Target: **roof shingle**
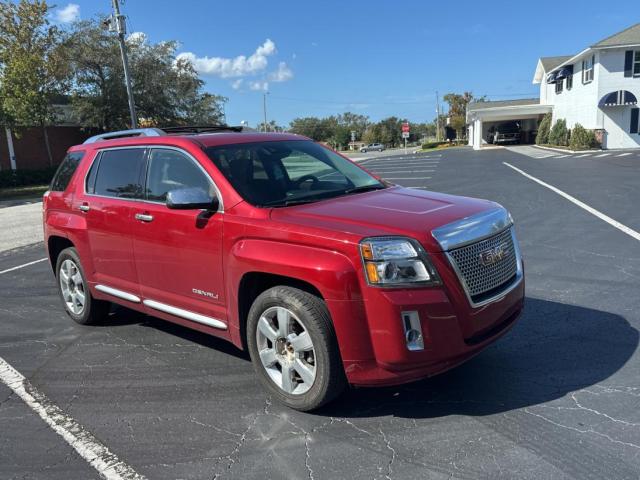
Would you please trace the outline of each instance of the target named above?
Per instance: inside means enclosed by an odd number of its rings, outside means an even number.
[[[640,44],[640,22],[622,31],[608,37],[591,46],[593,48],[610,47],[630,45],[636,45]]]

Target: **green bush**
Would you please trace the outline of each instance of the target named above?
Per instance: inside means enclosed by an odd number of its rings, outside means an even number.
[[[422,144],[422,149],[432,149],[437,148],[437,147],[448,143],[446,142],[430,142]]]
[[[540,123],[535,141],[537,145],[544,145],[549,143],[549,136],[551,128],[552,116],[550,112],[545,115]]]
[[[53,167],[51,168],[32,170],[27,169],[19,170],[4,170],[0,171],[0,188],[6,188],[27,186],[36,185],[42,185],[50,183],[58,167]]]
[[[568,146],[569,140],[569,136],[570,132],[567,128],[566,120],[562,119],[558,119],[553,126],[549,134],[549,144],[553,145],[562,146]]]
[[[571,133],[569,145],[571,149],[576,150],[581,150],[595,148],[598,144],[596,139],[595,132],[586,129],[581,125],[577,123]]]

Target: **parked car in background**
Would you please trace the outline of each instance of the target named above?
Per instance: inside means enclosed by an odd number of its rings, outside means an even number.
[[[514,143],[520,143],[520,139],[521,135],[519,122],[503,122],[496,126],[492,133],[490,131],[490,139],[489,143],[497,144]]]
[[[234,127],[182,127],[173,129],[145,129],[98,135],[69,150],[43,199],[45,244],[64,309],[79,324],[99,323],[109,316],[111,302],[228,340],[241,349],[248,350],[258,378],[274,398],[297,410],[312,410],[337,397],[347,385],[370,386],[399,384],[438,374],[465,362],[506,333],[518,318],[524,306],[524,278],[522,262],[511,215],[494,202],[388,185],[340,154],[301,136],[275,133],[246,133]]]
[[[373,143],[368,145],[367,145],[360,148],[360,153],[365,153],[371,151],[375,151],[382,152],[385,148],[383,144],[379,143]]]

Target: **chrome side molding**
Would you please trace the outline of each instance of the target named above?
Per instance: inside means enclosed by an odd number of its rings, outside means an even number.
[[[226,330],[227,328],[227,324],[217,319],[169,305],[152,300],[144,299],[143,304],[153,309],[189,320],[209,326],[214,328]]]
[[[135,303],[140,303],[141,299],[133,294],[104,285],[99,284],[95,286],[96,290],[113,296],[122,299]]]
[[[437,228],[432,231],[432,235],[440,245],[443,251],[447,251],[480,241],[484,239],[492,236],[510,227],[513,223],[510,215],[506,209],[500,206],[496,206],[495,208],[485,211],[479,213]]]

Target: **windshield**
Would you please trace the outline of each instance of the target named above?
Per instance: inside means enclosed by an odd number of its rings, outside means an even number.
[[[333,197],[376,189],[386,188],[381,182],[349,161],[331,151],[311,141],[291,141],[259,142],[209,147],[204,150],[235,189],[245,200],[256,206],[279,207],[311,202]]]

